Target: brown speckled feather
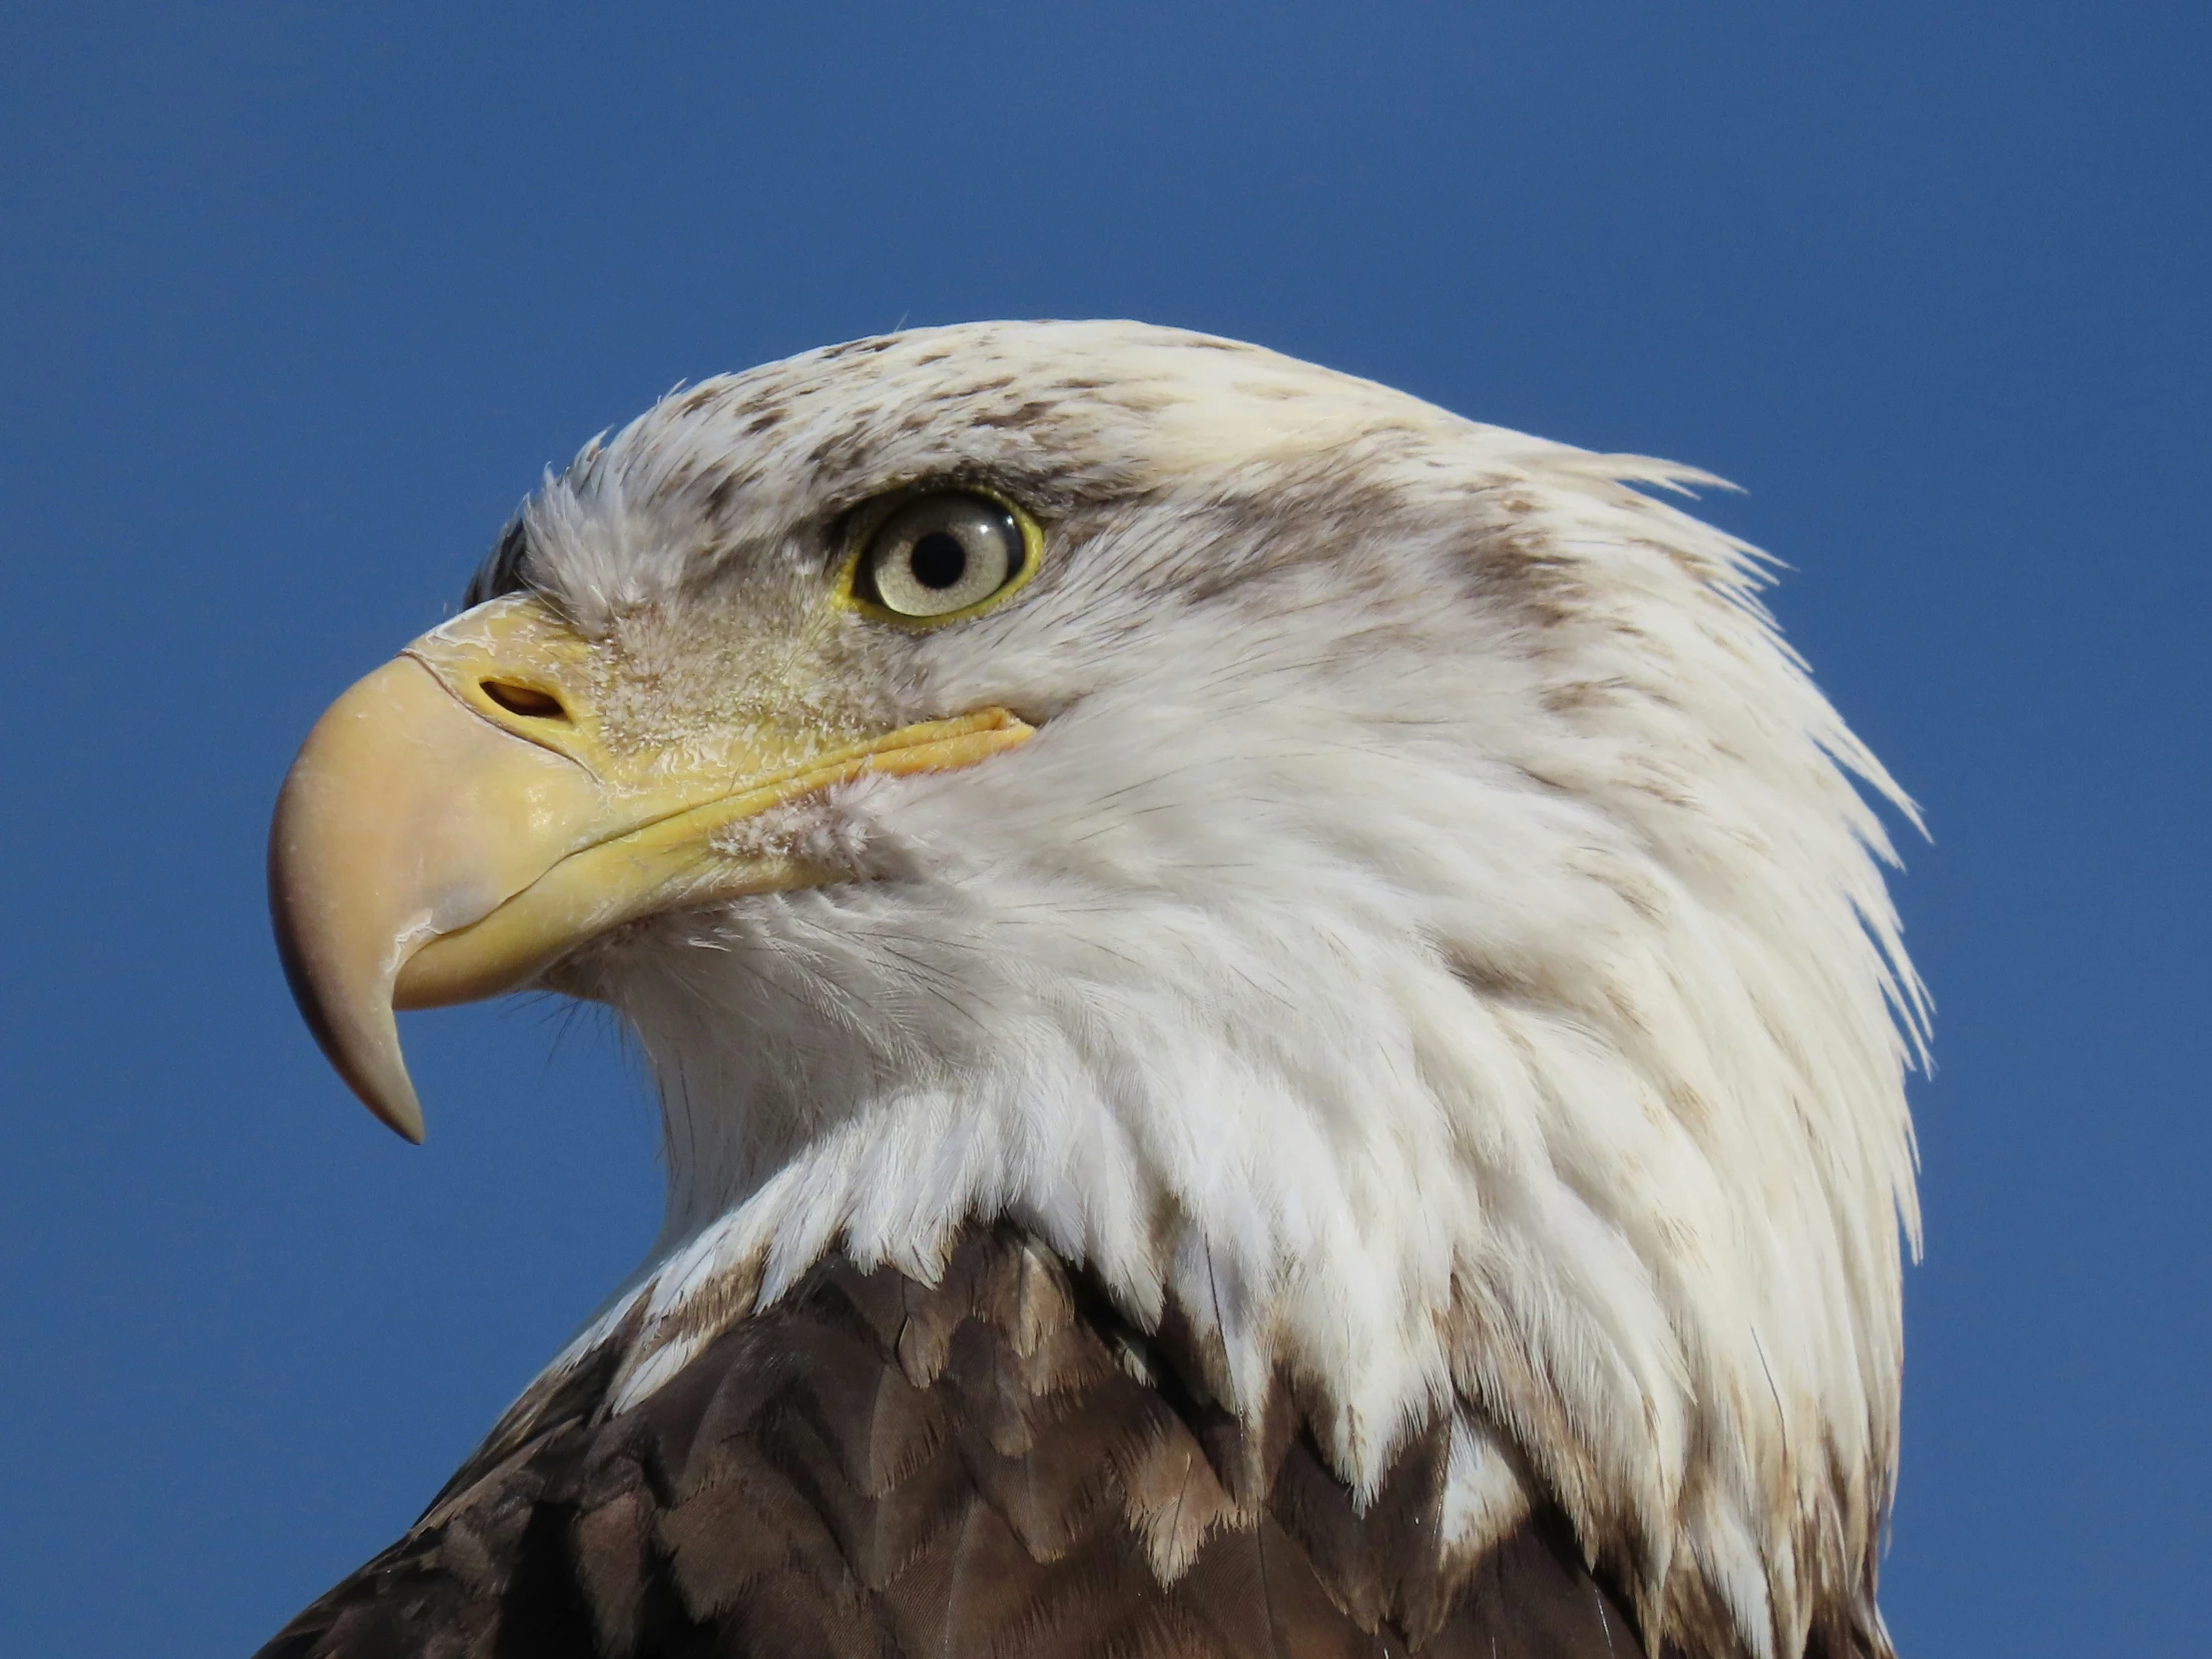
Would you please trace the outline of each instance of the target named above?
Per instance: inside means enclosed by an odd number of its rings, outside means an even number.
[[[1287,1390],[1259,1433],[1206,1402],[1200,1368],[1169,1334],[1142,1343],[1084,1283],[1016,1233],[973,1231],[936,1287],[830,1258],[774,1307],[729,1329],[658,1392],[619,1416],[606,1410],[624,1340],[525,1397],[404,1538],[316,1602],[263,1649],[263,1659],[645,1659],[729,1655],[800,1659],[1365,1659],[1416,1653],[1442,1659],[1633,1659],[1644,1651],[1620,1600],[1593,1577],[1557,1514],[1541,1511],[1478,1558],[1446,1565],[1435,1543],[1443,1470],[1441,1431],[1410,1444],[1365,1514],[1318,1455]]]

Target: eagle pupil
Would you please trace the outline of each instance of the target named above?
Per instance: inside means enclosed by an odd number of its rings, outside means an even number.
[[[930,589],[941,591],[955,586],[965,574],[967,558],[965,549],[955,536],[945,531],[933,531],[919,538],[914,544],[909,557],[909,568],[915,580]]]

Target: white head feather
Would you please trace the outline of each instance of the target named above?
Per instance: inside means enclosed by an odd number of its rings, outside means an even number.
[[[681,743],[686,718],[735,703],[804,700],[857,725],[1008,705],[1041,727],[1027,746],[967,773],[856,784],[764,827],[869,879],[665,918],[601,943],[561,980],[616,1007],[641,1041],[666,1105],[669,1217],[651,1262],[572,1356],[642,1301],[649,1319],[625,1397],[650,1393],[725,1321],[778,1294],[830,1247],[929,1278],[964,1221],[1003,1214],[1094,1271],[1140,1325],[1172,1303],[1220,1346],[1223,1395],[1250,1412],[1288,1376],[1344,1478],[1372,1492],[1412,1427],[1451,1413],[1454,1542],[1479,1548],[1545,1491],[1639,1596],[1651,1635],[1728,1627],[1752,1654],[1797,1654],[1816,1620],[1883,1652],[1872,1573],[1895,1462],[1900,1359],[1899,1223],[1914,1227],[1913,1152],[1902,1082],[1924,1011],[1878,867],[1889,846],[1851,778],[1906,805],[1773,631],[1753,550],[1633,487],[1712,481],[1681,466],[1583,451],[1460,419],[1392,391],[1236,343],[1126,323],[970,325],[857,342],[681,391],[579,461],[529,506],[524,574],[607,646],[642,742]],[[987,482],[1028,503],[1049,528],[1046,569],[1014,604],[929,634],[808,623],[841,513],[888,488],[935,477]]]

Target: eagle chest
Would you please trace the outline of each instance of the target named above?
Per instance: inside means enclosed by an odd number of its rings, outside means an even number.
[[[968,1232],[936,1285],[828,1258],[777,1304],[721,1333],[672,1381],[629,1411],[606,1409],[628,1333],[528,1394],[406,1537],[307,1610],[264,1649],[263,1659],[414,1654],[543,1659],[743,1654],[784,1659],[1302,1659],[1642,1654],[1622,1606],[1593,1579],[1560,1518],[1541,1513],[1476,1559],[1447,1565],[1435,1544],[1444,1468],[1441,1430],[1414,1439],[1364,1512],[1322,1460],[1286,1387],[1255,1431],[1203,1397],[1202,1369],[1176,1321],[1141,1343],[1093,1288],[1017,1233],[998,1227]]]

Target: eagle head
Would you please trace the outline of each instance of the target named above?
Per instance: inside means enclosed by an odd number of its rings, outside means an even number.
[[[1880,871],[1889,846],[1855,781],[1905,806],[1761,609],[1761,556],[1661,498],[1705,475],[1475,424],[1388,389],[1229,340],[1128,323],[994,323],[873,337],[681,389],[545,482],[474,581],[467,609],[349,691],[313,731],[285,787],[272,840],[273,899],[293,988],[337,1070],[393,1128],[420,1137],[391,1012],[541,986],[607,1004],[636,1036],[665,1113],[668,1214],[651,1256],[551,1374],[620,1348],[607,1410],[634,1410],[830,1256],[927,1287],[974,1226],[1005,1226],[1095,1287],[1136,1346],[1170,1326],[1188,1337],[1187,1388],[1243,1423],[1289,1407],[1358,1512],[1422,1435],[1443,1435],[1430,1550],[1471,1561],[1539,1509],[1558,1513],[1659,1651],[1884,1653],[1873,1569],[1896,1463],[1901,1222],[1913,1227],[1913,1148],[1902,1086],[1924,1013]],[[1198,1545],[1151,1539],[1165,1579]]]

